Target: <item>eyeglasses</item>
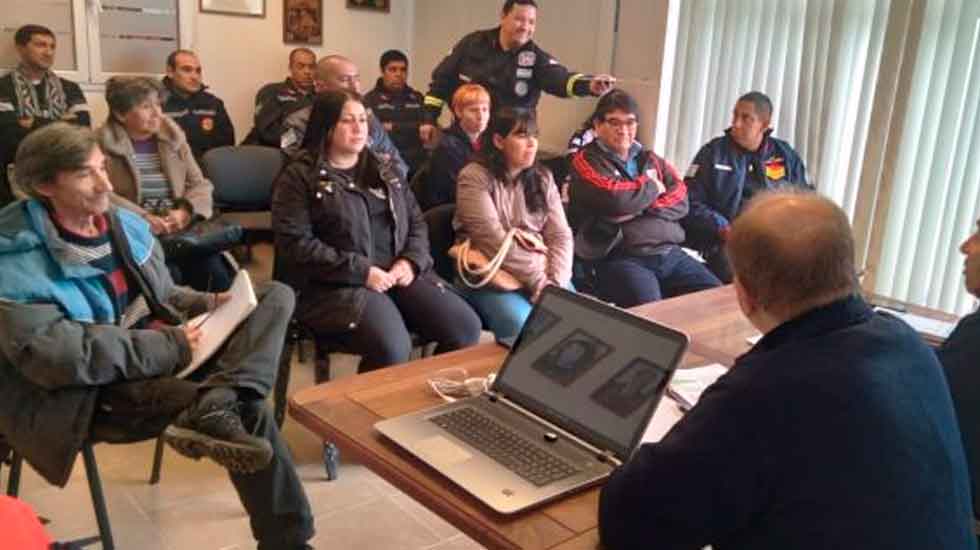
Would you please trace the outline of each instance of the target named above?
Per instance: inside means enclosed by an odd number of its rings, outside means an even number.
[[[638,124],[638,120],[635,118],[626,119],[610,118],[606,118],[602,121],[605,123],[616,129],[619,129],[624,127],[629,128],[633,128]]]

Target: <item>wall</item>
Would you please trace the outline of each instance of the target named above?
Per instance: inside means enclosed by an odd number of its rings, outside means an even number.
[[[240,141],[251,128],[255,93],[266,82],[283,80],[287,76],[288,52],[296,46],[282,43],[283,0],[266,0],[266,18],[256,18],[197,13],[197,0],[190,3],[195,12],[189,31],[191,42],[189,46],[197,52],[202,61],[205,81],[212,91],[224,100],[236,129],[236,138]],[[358,63],[362,76],[362,84],[367,89],[373,86],[378,73],[377,61],[383,51],[393,48],[411,52],[414,21],[414,0],[395,0],[389,14],[346,9],[344,0],[324,0],[324,45],[312,48],[318,57],[332,53],[343,53]],[[107,114],[102,90],[87,91],[95,122],[100,124]]]

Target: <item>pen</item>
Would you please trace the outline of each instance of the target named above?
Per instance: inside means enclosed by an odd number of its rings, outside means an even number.
[[[694,406],[689,402],[677,392],[668,386],[666,391],[667,395],[673,399],[677,403],[678,407],[681,411],[686,413]]]

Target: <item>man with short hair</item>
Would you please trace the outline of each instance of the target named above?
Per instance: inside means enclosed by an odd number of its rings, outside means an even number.
[[[61,120],[87,127],[91,127],[90,112],[83,93],[77,84],[56,75],[53,69],[56,49],[56,37],[50,29],[40,25],[28,24],[19,28],[14,35],[15,46],[20,59],[19,65],[0,79],[0,207],[13,199],[13,192],[7,180],[8,165],[13,163],[17,148],[23,139],[32,131],[52,122]]]
[[[343,89],[360,94],[360,74],[357,65],[349,58],[339,55],[328,55],[317,62],[315,74],[315,85],[317,93],[339,90]],[[397,169],[401,177],[407,180],[408,167],[383,126],[373,112],[368,112],[368,148],[373,154],[392,160],[392,166]],[[282,133],[279,146],[290,155],[302,145],[312,108],[312,100],[309,104],[291,113],[282,124]]]
[[[972,481],[974,516],[980,518],[980,491],[977,486],[980,481],[980,311],[975,311],[961,319],[954,330],[936,353],[944,368],[958,418]],[[967,291],[974,296],[980,297],[980,220],[978,220],[974,233],[961,244],[960,251],[965,255],[964,266],[965,286]]]
[[[364,96],[365,104],[382,123],[409,168],[410,175],[415,173],[425,161],[427,156],[420,137],[419,127],[422,121],[422,111],[423,95],[407,85],[408,71],[408,57],[399,50],[389,50],[383,53],[380,60],[381,75],[373,89]]]
[[[255,144],[278,148],[284,131],[283,122],[291,114],[303,108],[309,108],[312,104],[315,91],[314,86],[314,75],[316,64],[316,57],[314,52],[307,47],[293,49],[289,55],[289,69],[290,75],[285,81],[267,84],[260,89],[256,96],[255,105],[254,125],[242,144]]]
[[[420,130],[423,141],[429,143],[434,137],[435,125],[443,107],[461,84],[471,82],[483,85],[491,94],[494,109],[514,107],[535,111],[542,91],[560,97],[587,96],[599,96],[611,89],[616,79],[608,75],[589,75],[571,72],[532,40],[536,25],[537,5],[534,0],[505,0],[501,12],[500,24],[497,28],[475,31],[462,38],[433,71],[429,90],[425,97],[425,122]]]
[[[720,282],[708,269],[681,249],[684,233],[679,220],[689,212],[686,186],[672,165],[636,141],[639,108],[635,100],[623,90],[613,89],[600,99],[592,118],[596,139],[572,156],[569,215],[576,234],[575,253],[594,269],[596,295],[621,307],[628,307],[719,286]]]
[[[163,113],[171,117],[183,130],[192,151],[199,164],[202,157],[208,150],[222,146],[234,145],[235,141],[233,125],[222,100],[209,92],[202,81],[202,67],[197,55],[191,50],[177,49],[169,55],[166,62],[166,75],[163,80],[164,90],[161,99]]]
[[[854,243],[846,214],[833,202],[816,194],[784,191],[759,194],[734,222],[726,246],[733,265],[735,294],[743,314],[765,336],[703,394],[695,406],[657,443],[643,444],[625,465],[615,471],[600,493],[599,532],[603,547],[612,550],[639,548],[702,548],[762,550],[852,548],[867,550],[975,549],[966,464],[950,396],[938,360],[915,331],[898,318],[873,311],[860,295],[854,264]]]
[[[731,282],[732,276],[723,245],[731,224],[752,197],[760,191],[794,186],[813,190],[812,186],[807,183],[804,162],[787,142],[772,137],[771,119],[773,108],[771,101],[764,93],[753,91],[741,96],[734,107],[731,127],[723,135],[705,144],[696,155],[685,176],[690,195],[691,205],[690,213],[684,221],[687,238],[686,245],[700,252],[713,272],[724,282]]]

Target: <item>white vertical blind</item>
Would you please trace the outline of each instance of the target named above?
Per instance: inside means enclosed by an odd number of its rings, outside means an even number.
[[[963,290],[962,259],[957,247],[973,230],[980,207],[980,79],[980,3],[975,0],[927,0],[926,5],[905,116],[888,207],[881,256],[875,279],[875,291],[913,302],[963,314],[973,306],[975,300]]]
[[[774,101],[773,134],[790,142],[804,156],[810,180],[821,192],[839,202],[851,216],[854,211],[860,160],[867,134],[890,2],[885,0],[688,0],[681,3],[680,26],[665,154],[681,166],[686,166],[704,143],[728,127],[736,98],[750,90],[762,90]]]

